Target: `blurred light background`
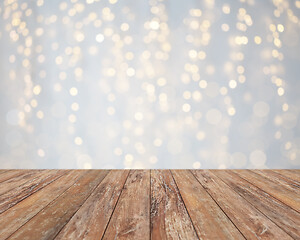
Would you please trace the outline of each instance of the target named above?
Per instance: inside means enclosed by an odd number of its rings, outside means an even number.
[[[0,168],[300,168],[300,124],[299,120],[300,100],[300,1],[289,0],[242,0],[238,1],[204,0],[144,0],[70,0],[66,1],[52,0],[23,1],[19,0],[2,0],[0,7]]]

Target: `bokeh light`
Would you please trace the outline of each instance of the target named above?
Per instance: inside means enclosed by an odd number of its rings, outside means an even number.
[[[300,1],[284,0],[195,1],[191,0],[183,1],[153,0],[148,1],[92,0],[54,0],[48,1],[5,0],[0,2],[0,131],[0,168],[220,168],[300,168],[300,124],[299,120],[300,104]]]

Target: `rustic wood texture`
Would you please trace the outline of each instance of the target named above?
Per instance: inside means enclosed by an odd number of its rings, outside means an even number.
[[[300,239],[300,218],[299,207],[300,185],[300,170],[294,170],[10,170],[2,169],[0,173],[0,240],[9,239],[54,239],[58,240],[71,239],[142,239],[282,239]]]
[[[150,235],[150,171],[144,170],[135,170],[130,172],[127,180],[124,187],[119,200],[113,213],[105,233],[102,239],[149,239]]]
[[[268,218],[259,211],[252,205],[248,204],[246,200],[235,192],[226,184],[209,170],[200,171],[193,171],[193,173],[199,181],[209,193],[216,201],[222,209],[244,236],[248,236],[253,239],[257,238],[262,239],[292,239],[291,237],[275,224]]]
[[[169,170],[151,170],[151,238],[154,239],[198,239],[196,232],[186,209],[178,189],[175,183]]]
[[[252,183],[256,186],[262,189],[266,192],[273,196],[287,205],[291,207],[295,210],[299,212],[300,212],[300,199],[299,188],[295,187],[290,187],[292,186],[288,183],[280,181],[271,178],[266,175],[259,173],[259,171],[243,170],[233,170],[239,175],[246,180]]]
[[[109,220],[112,213],[115,205],[121,193],[121,192],[129,173],[129,170],[112,170],[94,191],[88,199],[57,236],[56,239],[70,239],[70,240],[78,238],[79,239],[101,239]]]

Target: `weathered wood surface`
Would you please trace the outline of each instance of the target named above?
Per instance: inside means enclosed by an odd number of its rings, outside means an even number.
[[[110,220],[107,228],[104,234],[103,238],[108,240],[113,239],[149,239],[150,235],[150,171],[144,170],[134,170],[129,173],[129,175],[114,211]]]
[[[8,170],[2,169],[0,173],[0,240],[9,239],[106,239],[245,239],[300,239],[300,215],[299,211],[300,181],[300,170],[294,170],[115,170]]]
[[[192,222],[185,207],[184,203],[174,180],[169,170],[151,170],[151,238],[154,239],[198,239],[197,235]]]
[[[286,182],[280,181],[277,180],[279,179],[273,179],[266,175],[258,171],[244,170],[234,170],[236,173],[246,180],[250,182],[254,185],[262,189],[271,195],[297,211],[300,212],[300,200],[299,187],[297,188]]]

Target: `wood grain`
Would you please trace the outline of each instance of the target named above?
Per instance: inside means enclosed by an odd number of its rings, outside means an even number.
[[[295,189],[291,189],[289,184],[284,184],[281,182],[274,180],[272,180],[269,178],[253,171],[247,170],[232,170],[235,172],[243,178],[252,183],[256,186],[263,190],[292,208],[297,211],[300,212],[300,196],[298,191],[295,191]]]
[[[205,188],[235,225],[247,239],[287,239],[292,239],[291,237],[264,215],[253,206],[251,205],[243,198],[235,192],[226,184],[209,170],[203,170],[201,171],[192,171],[198,180],[202,185]]]
[[[94,239],[132,239],[136,240],[157,239],[265,239],[279,240],[300,239],[300,213],[296,210],[299,206],[299,170],[118,170],[4,170],[0,171],[0,219],[0,240],[13,239],[54,239],[58,240],[79,239],[89,240]]]
[[[273,170],[273,171],[278,173],[279,174],[287,177],[291,179],[291,180],[298,181],[296,182],[300,183],[300,170],[289,170],[283,169],[281,170]]]
[[[0,196],[0,213],[2,213],[8,209],[37,191],[54,181],[61,176],[67,172],[64,170],[47,170],[40,173],[40,174],[21,185],[1,195]]]
[[[172,170],[173,175],[190,216],[200,239],[244,239],[243,237],[230,220],[224,213],[210,196],[194,177],[190,171],[186,170]]]
[[[63,193],[67,189],[75,183],[82,175],[86,174],[86,172],[77,170],[78,171],[73,170],[56,181],[48,185],[39,191],[20,202],[0,215],[0,239],[6,239],[40,211],[51,202]]]
[[[145,240],[150,238],[150,171],[144,170],[132,170],[130,172],[119,200],[113,213],[111,219],[105,232],[103,239],[128,239]]]
[[[178,189],[175,183],[169,170],[151,170],[151,239],[198,239],[197,235],[194,229],[193,225],[182,200]]]
[[[55,239],[57,240],[72,239],[86,239],[84,240],[93,239],[101,239],[117,201],[120,195],[130,170],[112,170],[94,191],[91,195],[78,211],[72,218],[65,226]]]
[[[27,174],[29,172],[34,172],[31,170],[8,170],[10,171],[6,171],[0,175],[0,188],[1,186],[1,185],[6,184],[5,181],[7,181],[7,180],[16,178],[18,176]]]
[[[72,186],[65,192],[54,201],[52,202],[24,225],[16,232],[8,238],[12,240],[15,239],[32,240],[53,239],[79,208],[91,193],[102,180],[107,175],[108,171],[102,171],[90,170],[83,176]],[[57,217],[53,218],[51,217],[54,213]]]
[[[214,170],[213,173],[219,177],[235,191],[249,202],[275,223],[278,226],[292,237],[296,239],[300,234],[300,229],[296,226],[300,226],[300,215],[295,211],[272,196],[253,185],[248,182],[229,170]]]

